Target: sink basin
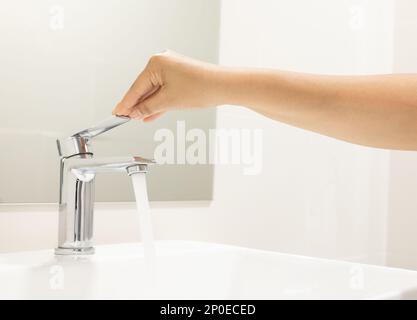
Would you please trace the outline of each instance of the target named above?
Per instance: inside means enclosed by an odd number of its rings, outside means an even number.
[[[304,257],[208,243],[177,241],[156,242],[156,259],[145,259],[142,246],[138,244],[128,244],[104,246],[97,246],[95,255],[86,257],[55,256],[52,250],[7,254],[0,254],[0,299],[412,299],[417,298],[417,272],[404,270]]]

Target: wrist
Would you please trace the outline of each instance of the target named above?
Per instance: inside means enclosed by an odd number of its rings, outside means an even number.
[[[244,106],[246,103],[246,96],[251,94],[248,92],[251,88],[250,81],[251,83],[251,78],[246,71],[241,69],[228,67],[224,67],[218,66],[213,74],[212,87],[213,87],[212,94],[214,101],[214,105],[237,105]]]
[[[234,85],[233,81],[234,82],[231,69],[226,67],[218,66],[213,66],[207,71],[204,83],[204,89],[207,94],[206,96],[207,104],[211,106],[219,106],[227,104],[232,104],[231,89]]]

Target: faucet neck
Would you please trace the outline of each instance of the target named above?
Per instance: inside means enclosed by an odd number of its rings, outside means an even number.
[[[93,227],[95,188],[95,181],[94,177],[88,180],[82,180],[72,173],[71,166],[71,160],[92,158],[92,154],[85,153],[73,156],[68,158],[62,157],[60,163],[59,210],[59,223],[58,246],[54,253],[61,255],[82,255],[94,253],[93,242]]]

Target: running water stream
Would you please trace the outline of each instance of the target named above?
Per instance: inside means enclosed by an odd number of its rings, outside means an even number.
[[[146,178],[146,172],[140,172],[131,175],[135,196],[136,200],[137,212],[139,219],[139,228],[143,245],[144,251],[145,262],[147,268],[154,268],[155,254],[155,249],[152,226],[152,222],[147,191]]]

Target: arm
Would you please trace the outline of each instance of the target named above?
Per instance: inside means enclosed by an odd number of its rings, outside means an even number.
[[[354,143],[381,148],[417,150],[417,75],[340,76],[315,75],[272,70],[244,69],[226,68],[200,62],[170,53],[153,56],[146,68],[139,76],[113,113],[147,121],[154,120],[166,111],[181,108],[199,108],[227,104],[244,106],[278,121]]]

